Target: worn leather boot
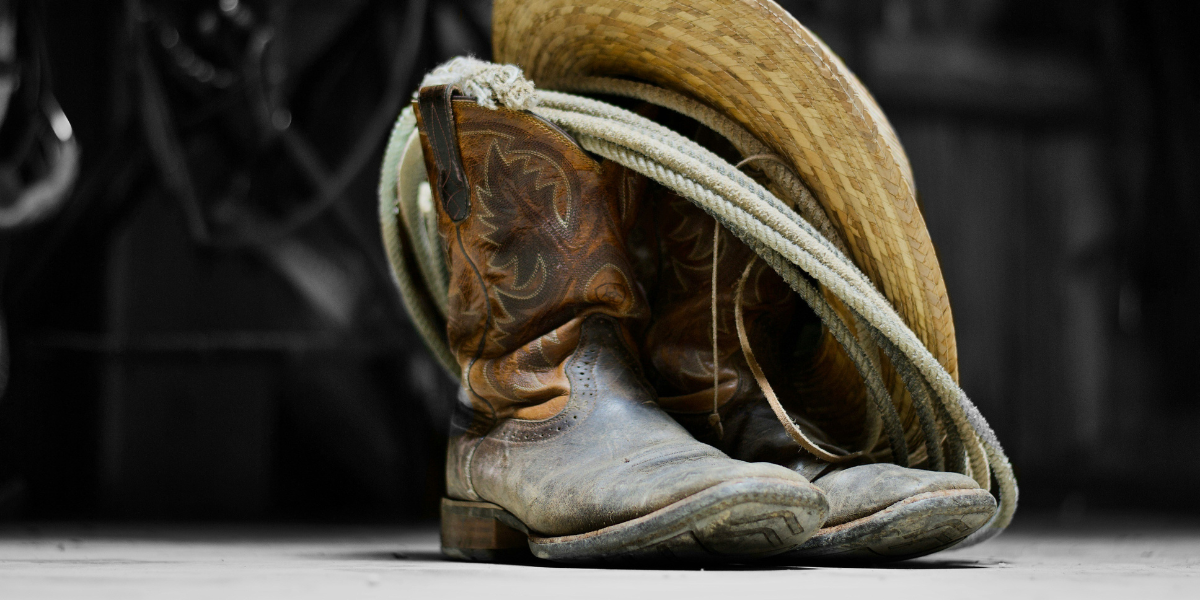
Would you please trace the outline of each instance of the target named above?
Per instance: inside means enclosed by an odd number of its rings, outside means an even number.
[[[631,336],[648,319],[648,306],[632,274],[625,245],[643,179],[612,162],[597,162],[562,131],[529,112],[485,108],[443,86],[423,88],[418,95],[419,129],[449,271],[448,342],[461,368],[462,388],[451,428],[446,470],[447,496],[442,505],[442,547],[447,556],[490,560],[527,547],[538,557],[562,561],[648,560],[676,558],[729,560],[769,556],[796,548],[820,527],[828,507],[821,492],[796,473],[776,465],[743,463],[697,441],[657,406],[653,389],[645,382]]]
[[[660,192],[654,218],[662,256],[654,290],[654,320],[645,337],[645,352],[663,407],[698,438],[741,460],[774,462],[805,476],[825,492],[831,509],[822,529],[802,547],[779,558],[791,560],[836,559],[896,560],[915,557],[947,548],[984,525],[996,509],[994,498],[968,477],[954,473],[923,471],[889,464],[827,463],[803,449],[789,436],[767,402],[745,358],[736,329],[734,307],[738,283],[754,255],[750,249],[724,230],[717,244],[717,282],[713,284],[714,219],[673,193]],[[796,314],[795,299],[782,279],[761,261],[755,261],[742,292],[743,323],[753,351],[768,379],[783,383],[789,378],[771,359],[791,352],[780,345]],[[830,442],[798,409],[802,398],[791,398],[791,416],[821,444]],[[717,303],[717,360],[714,368],[712,305]]]

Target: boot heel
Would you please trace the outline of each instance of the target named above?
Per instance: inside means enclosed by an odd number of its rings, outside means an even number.
[[[527,543],[527,534],[503,521],[516,522],[500,506],[485,502],[460,501],[443,497],[441,507],[441,552],[450,558],[473,561],[509,561],[525,559],[532,556]]]

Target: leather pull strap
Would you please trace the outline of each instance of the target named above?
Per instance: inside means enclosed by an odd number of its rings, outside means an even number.
[[[451,100],[454,89],[450,85],[423,87],[419,92],[418,102],[422,123],[433,154],[437,172],[437,188],[444,210],[454,223],[460,222],[469,216],[471,207],[469,189],[462,161]]]

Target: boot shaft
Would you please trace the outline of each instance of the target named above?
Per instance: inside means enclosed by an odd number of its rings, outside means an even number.
[[[654,206],[654,229],[661,255],[659,272],[654,279],[653,318],[643,344],[643,353],[663,406],[685,422],[692,433],[731,452],[738,436],[731,431],[747,428],[759,431],[758,420],[766,427],[777,419],[767,407],[759,386],[747,364],[736,329],[735,306],[739,281],[749,265],[750,271],[742,290],[741,307],[750,348],[786,408],[818,438],[828,437],[853,445],[864,433],[865,389],[848,355],[770,267],[727,230],[721,227],[717,244],[715,295],[712,279],[715,219],[676,194],[664,190],[651,193],[644,203]],[[714,408],[714,369],[718,370],[716,406],[722,416],[722,430],[732,435],[713,436],[707,421]],[[712,305],[716,303],[717,354],[714,362]],[[794,445],[780,429],[780,448],[794,449]],[[759,432],[750,437],[767,438],[773,437]],[[762,451],[761,460],[775,451]],[[734,408],[752,404],[758,408]]]
[[[714,370],[718,370],[718,407],[754,392],[757,386],[743,356],[736,329],[734,312],[738,284],[747,266],[754,262],[741,295],[744,323],[754,346],[766,359],[774,355],[795,315],[795,300],[785,282],[762,261],[754,261],[755,254],[727,230],[717,227],[715,220],[692,203],[665,189],[655,197],[654,219],[662,258],[654,298],[653,320],[645,338],[644,355],[656,374],[661,403],[669,410],[680,412],[712,411]],[[716,336],[716,360],[713,353],[714,324]],[[712,282],[715,252],[716,283]],[[713,318],[713,303],[717,306],[715,324]]]
[[[615,163],[596,161],[562,131],[531,113],[503,108],[487,109],[466,98],[454,96],[444,86],[422,89],[418,106],[418,122],[449,272],[448,343],[461,368],[463,385],[474,411],[494,422],[511,417],[541,419],[557,413],[565,406],[571,387],[563,367],[578,345],[581,322],[592,314],[606,314],[618,322],[625,338],[648,317],[648,308],[632,274],[624,244],[635,215],[643,178]]]

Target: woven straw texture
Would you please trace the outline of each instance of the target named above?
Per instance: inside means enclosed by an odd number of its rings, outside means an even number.
[[[685,4],[663,0],[495,0],[492,35],[496,62],[517,64],[542,89],[553,89],[555,81],[589,75],[636,78],[689,95],[729,115],[790,162],[830,217],[857,264],[890,301],[907,324],[956,381],[958,374],[954,327],[945,285],[929,234],[917,204],[910,166],[895,134],[878,105],[840,60],[816,37],[779,6],[768,0],[691,0]]]

